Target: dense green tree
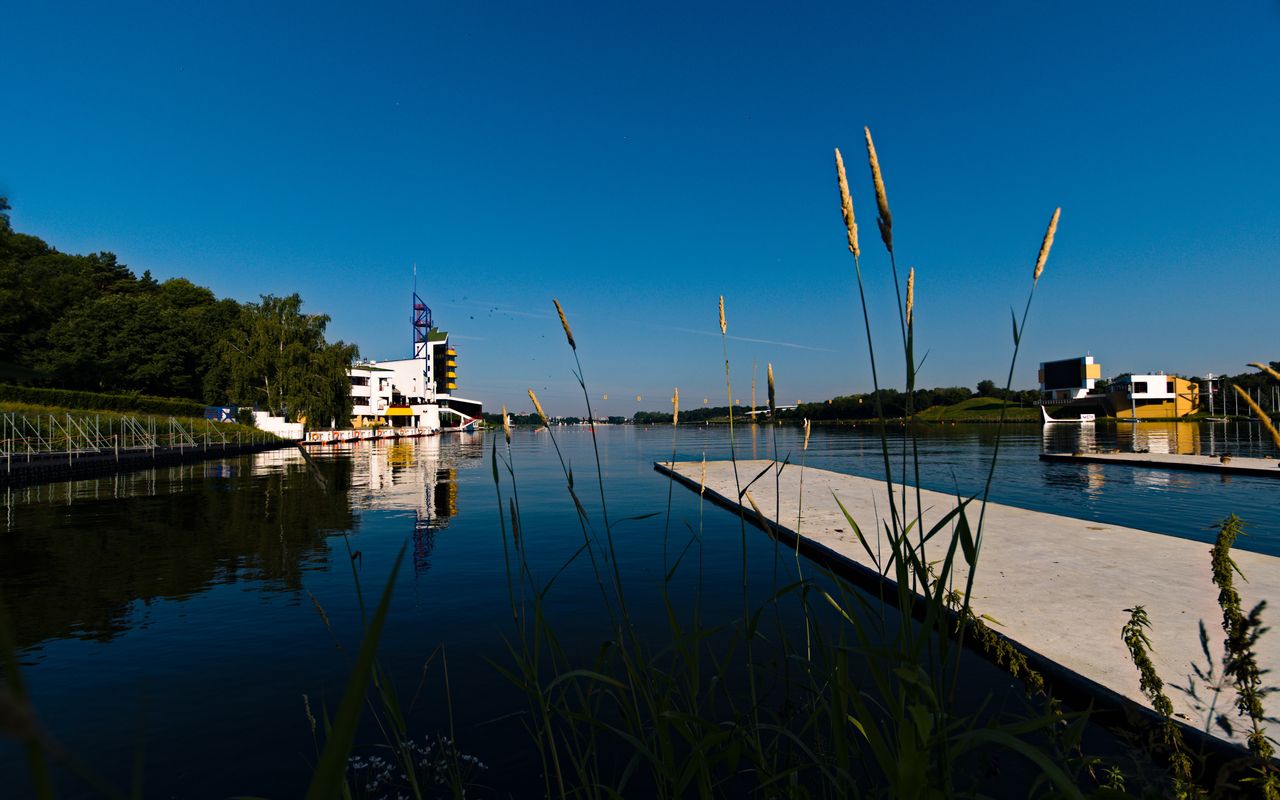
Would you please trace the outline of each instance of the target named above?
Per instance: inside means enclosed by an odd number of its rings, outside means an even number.
[[[219,352],[231,400],[240,404],[261,406],[273,414],[295,419],[302,417],[321,427],[349,417],[351,412],[350,387],[346,372],[358,355],[356,347],[342,342],[328,343],[323,336],[330,317],[322,314],[302,314],[302,298],[297,293],[283,298],[265,294],[259,303],[246,304],[228,335],[220,344]]]
[[[218,301],[211,291],[182,279],[172,279],[161,284],[140,282],[133,291],[101,294],[74,307],[51,326],[46,337],[49,345],[40,364],[58,385],[69,388],[104,390],[127,390],[162,396],[184,397],[222,403],[224,392],[215,387],[206,392],[206,376],[214,369],[218,355],[216,345],[239,316],[239,304],[229,300]]]
[[[9,204],[0,197],[0,364],[7,379],[49,384],[59,388],[105,391],[130,391],[223,404],[262,405],[277,413],[287,408],[291,416],[308,415],[316,420],[343,419],[350,413],[346,368],[357,355],[354,346],[324,340],[327,316],[301,314],[302,299],[265,297],[261,303],[242,306],[180,277],[158,283],[147,270],[139,278],[109,252],[83,256],[63,254],[36,237],[13,232],[8,214]]]

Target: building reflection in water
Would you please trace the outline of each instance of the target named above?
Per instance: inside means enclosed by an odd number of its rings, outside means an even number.
[[[1092,425],[1043,425],[1042,430],[1042,442],[1043,452],[1097,452],[1100,448],[1096,426]]]
[[[1192,455],[1200,453],[1200,426],[1199,422],[1179,421],[1155,422],[1130,423],[1117,426],[1117,449],[1127,452],[1144,452],[1156,454],[1183,454]]]
[[[1216,440],[1214,426],[1191,421],[1169,421],[1091,425],[1045,425],[1042,429],[1042,444],[1044,452],[1144,452],[1156,454],[1213,454],[1221,447]]]
[[[400,442],[361,443],[314,453],[314,468],[294,448],[69,482],[4,489],[7,534],[0,537],[0,601],[10,610],[19,649],[63,637],[108,641],[147,621],[154,600],[189,598],[219,585],[238,584],[258,590],[301,592],[304,574],[329,563],[333,533],[355,529],[362,513],[378,510],[402,512],[412,525],[414,570],[428,570],[435,536],[458,512],[458,468],[483,459],[482,436],[447,435]]]
[[[1086,483],[1086,493],[1092,496],[1100,495],[1106,483],[1105,473],[1102,464],[1090,463],[1086,465],[1085,473]]]
[[[360,510],[404,511],[412,514],[413,563],[416,575],[429,569],[436,533],[446,528],[458,511],[457,469],[461,462],[483,458],[482,437],[467,435],[453,435],[391,441],[375,441],[357,443],[352,446],[353,478],[351,497],[353,508]]]

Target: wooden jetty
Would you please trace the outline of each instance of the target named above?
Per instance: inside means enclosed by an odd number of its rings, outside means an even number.
[[[1070,686],[1108,705],[1147,704],[1120,632],[1135,604],[1145,606],[1151,621],[1152,660],[1167,684],[1185,685],[1193,662],[1205,667],[1198,627],[1204,622],[1217,674],[1221,674],[1222,641],[1221,614],[1211,577],[1209,545],[1157,533],[991,503],[987,507],[981,552],[971,601],[975,613],[990,615],[1002,624],[993,628],[1027,653],[1033,664],[1056,685]],[[803,554],[864,586],[892,583],[877,572],[837,505],[836,496],[854,518],[872,548],[887,552],[880,521],[887,513],[888,491],[884,482],[812,468],[803,469],[803,503],[801,507],[801,467],[789,463],[774,478],[774,469],[751,485],[750,492],[775,536],[789,544],[798,542]],[[1280,601],[1280,558],[1238,550],[1232,553],[1245,578],[1235,580],[1246,611],[1260,600]],[[1227,738],[1183,692],[1167,689],[1179,718],[1192,728],[1241,744],[1246,727],[1234,709],[1235,693],[1229,688],[1218,698],[1214,714],[1226,714],[1235,724],[1236,735]],[[747,500],[739,500],[732,461],[705,463],[706,498],[731,509],[743,509],[749,522],[758,519]],[[656,463],[654,467],[697,492],[703,477],[703,462]],[[955,496],[924,490],[920,493],[926,529],[958,504]],[[1272,634],[1260,638],[1256,651],[1262,668],[1280,668],[1280,635]],[[769,468],[772,461],[738,461],[737,474],[744,483]],[[910,518],[915,519],[916,489],[896,487],[896,500]],[[961,558],[955,583],[962,590],[967,572]],[[940,544],[925,557],[942,559],[946,546]],[[976,503],[967,517],[976,527],[978,510]],[[1268,710],[1274,715],[1280,703],[1273,695]],[[1201,696],[1210,700],[1213,694],[1201,688]]]
[[[1237,475],[1280,477],[1280,460],[1248,457],[1196,455],[1163,453],[1112,452],[1108,453],[1041,453],[1039,459],[1052,462],[1077,462],[1115,464],[1162,469],[1188,470]]]

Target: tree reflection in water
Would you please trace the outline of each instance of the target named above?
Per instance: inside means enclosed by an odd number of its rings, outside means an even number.
[[[92,480],[22,488],[9,496],[9,530],[0,540],[0,594],[12,617],[19,648],[54,638],[70,637],[108,641],[131,628],[148,605],[158,599],[187,599],[216,585],[241,582],[258,591],[293,591],[301,589],[303,572],[329,557],[328,535],[353,528],[355,519],[349,498],[351,464],[333,460],[319,465],[332,491],[324,492],[296,451],[283,450],[226,460],[171,467]]]
[[[0,596],[13,619],[18,647],[25,649],[51,639],[70,638],[110,641],[143,622],[154,600],[185,600],[221,584],[241,584],[247,591],[301,592],[304,574],[330,561],[333,534],[356,529],[362,510],[404,510],[412,515],[413,564],[417,575],[429,569],[435,536],[457,512],[456,460],[481,458],[479,443],[451,442],[442,452],[441,437],[390,443],[360,443],[315,454],[314,460],[326,487],[316,480],[298,451],[284,450],[88,480],[11,489],[6,494],[6,532],[0,539]]]

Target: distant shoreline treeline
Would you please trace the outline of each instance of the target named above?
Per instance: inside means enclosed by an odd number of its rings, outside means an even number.
[[[881,389],[878,393],[870,393],[840,396],[819,402],[802,403],[793,408],[776,410],[776,418],[783,421],[848,422],[874,421],[877,417],[877,394],[885,419],[899,419],[906,416],[907,393],[892,389]],[[952,406],[974,398],[990,398],[992,405],[998,407],[1002,400],[1015,408],[1020,404],[1031,408],[1040,397],[1037,390],[1013,390],[1006,392],[990,380],[979,381],[976,391],[963,387],[942,387],[915,390],[912,394],[913,412],[917,414],[931,408]],[[693,423],[728,418],[729,406],[707,407],[680,410],[681,421]],[[636,424],[669,424],[672,420],[671,412],[640,411],[632,417]],[[740,406],[734,406],[735,418],[744,418],[746,409]]]
[[[5,199],[0,197],[0,382],[91,392],[134,393],[214,404],[254,406],[294,418],[305,416],[321,424],[350,417],[351,407],[347,368],[359,355],[355,346],[324,339],[328,315],[303,313],[301,296],[276,297],[264,294],[258,303],[237,303],[181,277],[157,282],[147,270],[139,277],[107,251],[83,256],[63,253],[37,237],[12,231]]]

